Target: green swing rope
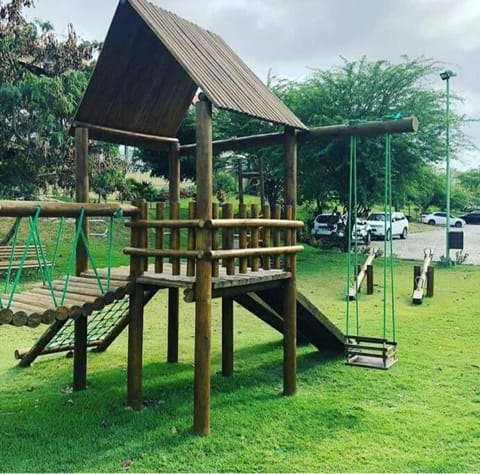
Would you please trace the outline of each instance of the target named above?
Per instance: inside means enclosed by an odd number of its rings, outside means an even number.
[[[350,152],[349,175],[349,192],[347,238],[347,261],[346,304],[346,333],[350,335],[350,312],[349,293],[351,281],[351,266],[352,236],[352,227],[355,238],[357,231],[357,212],[358,206],[357,183],[357,136],[350,136]],[[354,238],[354,283],[356,288],[358,284],[358,273],[356,270],[358,267],[358,239]],[[356,334],[358,335],[360,331],[358,296],[355,299],[355,320]],[[352,224],[352,207],[353,209],[353,227]],[[353,196],[353,205],[352,203]]]
[[[58,255],[59,245],[61,240],[63,236],[63,234],[65,219],[64,217],[61,217],[59,226],[57,230],[57,234],[55,242],[55,245],[52,257],[51,264],[51,272],[53,275],[54,268],[55,268]]]
[[[389,216],[390,230],[390,238],[388,242],[388,246],[389,254],[387,259],[387,238],[384,239],[384,257],[383,261],[384,271],[384,307],[383,336],[385,340],[387,337],[388,315],[388,296],[387,273],[390,272],[390,304],[392,327],[392,339],[394,342],[396,337],[395,314],[394,281],[393,241],[392,228],[392,183],[391,160],[391,134],[387,133],[385,136],[385,175],[384,198],[384,211],[385,215],[384,226],[384,232],[386,237],[387,227],[387,215]]]
[[[9,259],[9,264],[3,292],[5,293],[7,292],[10,281],[12,271],[14,256],[16,248],[17,241],[20,223],[22,218],[18,217],[17,216],[15,223],[15,229]]]
[[[388,314],[388,283],[390,284],[390,304],[392,328],[392,341],[396,340],[395,306],[394,283],[394,273],[393,250],[392,224],[391,220],[392,214],[391,140],[391,134],[385,134],[385,173],[384,196],[384,255],[383,261],[384,277],[383,281],[384,291],[383,318],[383,338],[387,340]],[[357,138],[351,135],[350,140],[349,196],[348,209],[349,222],[348,229],[347,281],[346,296],[347,294],[346,319],[346,335],[350,334],[350,312],[349,293],[351,273],[352,227],[355,236],[357,229],[357,213],[358,205],[357,182]],[[360,328],[358,296],[356,294],[355,303],[355,317],[356,335],[358,336],[360,332]],[[354,247],[354,264],[355,270],[358,266],[358,240],[355,238]],[[387,215],[390,221],[390,237],[388,242],[387,240]],[[357,287],[358,281],[358,273],[355,271],[355,287]],[[353,211],[354,226],[352,226],[352,209]],[[390,279],[388,280],[386,275],[390,272]],[[389,255],[387,256],[387,241],[388,244]]]

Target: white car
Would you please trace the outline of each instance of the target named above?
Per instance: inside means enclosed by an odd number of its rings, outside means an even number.
[[[346,217],[339,214],[319,214],[315,219],[311,231],[311,236],[319,240],[322,239],[330,239],[343,238],[345,234],[346,224]],[[357,227],[352,229],[352,239],[369,246],[371,239],[371,227],[364,221],[357,219]]]
[[[422,222],[426,224],[433,225],[446,225],[446,220],[447,214],[444,212],[435,212],[427,215],[422,215]],[[450,215],[449,224],[454,227],[458,228],[462,227],[467,223],[463,219]]]
[[[387,212],[387,218],[385,223],[385,212],[374,212],[367,217],[366,222],[371,228],[371,234],[372,238],[377,238],[389,240],[391,237],[398,236],[402,239],[406,239],[408,235],[409,223],[404,214],[400,212],[392,212],[391,217]],[[385,228],[386,230],[386,236],[385,233]]]

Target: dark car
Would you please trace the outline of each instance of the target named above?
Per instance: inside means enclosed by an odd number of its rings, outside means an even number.
[[[460,217],[468,224],[480,224],[480,211],[473,211],[469,213],[462,216]]]

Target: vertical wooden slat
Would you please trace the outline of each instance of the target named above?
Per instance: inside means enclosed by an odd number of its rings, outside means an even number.
[[[270,241],[271,231],[269,227],[264,227],[262,231],[262,246],[266,248],[270,247]],[[263,263],[263,267],[266,271],[271,269],[271,258],[268,256],[264,256]],[[263,219],[270,219],[271,217],[270,207],[266,204],[263,208]]]
[[[239,204],[242,205],[244,204],[244,200],[243,179],[243,175],[242,158],[238,158],[238,186]]]
[[[233,376],[234,368],[234,302],[232,297],[223,297],[222,300],[222,376],[229,377]]]
[[[180,246],[180,229],[176,228],[172,228],[170,232],[170,248],[173,250],[179,250]],[[180,207],[179,202],[170,202],[170,219],[174,220],[178,220],[180,217]],[[172,268],[172,275],[180,275],[180,258],[171,258]]]
[[[219,229],[212,229],[212,250],[217,250],[219,247],[218,239],[219,239]],[[214,260],[212,264],[212,277],[219,277],[219,260]],[[219,207],[218,203],[212,203],[212,219],[218,219],[219,211]]]
[[[187,235],[187,244],[188,250],[195,250],[195,235],[196,229],[189,227]],[[191,258],[187,260],[187,276],[195,276],[195,259]],[[188,205],[188,218],[193,220],[196,216],[196,203],[192,201]]]
[[[136,410],[142,409],[142,375],[143,353],[143,323],[144,301],[144,290],[143,286],[136,283],[136,278],[143,273],[144,261],[142,257],[134,256],[130,256],[130,279],[135,282],[134,291],[130,297],[130,320],[128,332],[127,391],[127,402],[129,406]],[[131,246],[141,248],[144,242],[144,233],[139,229],[132,228],[131,239]],[[145,211],[149,212],[144,205],[143,201],[135,201],[134,205],[138,206],[140,210],[138,217],[131,218],[133,220],[146,218]]]
[[[278,228],[273,228],[273,246],[277,247],[281,245],[281,230]],[[281,206],[277,204],[274,206],[273,213],[273,219],[281,219]],[[273,269],[281,269],[281,261],[279,255],[275,255],[272,259],[273,263]]]
[[[234,230],[230,228],[223,228],[223,249],[233,249],[233,236]],[[233,207],[231,203],[225,203],[222,207],[222,219],[233,219]],[[227,275],[234,275],[235,271],[235,262],[233,258],[228,258],[225,263]]]
[[[164,234],[163,228],[157,228],[155,232],[156,232],[156,240],[155,247],[158,249],[163,249]],[[164,207],[165,209],[164,203],[158,202],[156,205],[156,220],[164,220]],[[155,273],[163,273],[163,258],[159,257],[155,257]]]
[[[247,233],[247,229],[243,227],[239,229],[239,249],[243,249],[247,248],[248,244]],[[241,257],[239,260],[239,273],[247,273],[248,267],[248,259],[245,257]],[[241,203],[239,206],[239,218],[247,218],[247,209],[245,204]]]
[[[290,272],[292,276],[285,282],[283,300],[284,324],[284,395],[292,395],[296,393],[296,387],[297,383],[296,378],[296,335],[297,331],[296,278],[296,254],[285,256],[285,270]],[[295,129],[286,126],[284,136],[284,196],[286,219],[289,220],[295,219],[296,213],[297,177],[297,151]],[[296,242],[296,231],[293,229],[286,231],[287,238],[286,245],[294,245]]]
[[[260,201],[261,209],[264,209],[266,204],[265,201],[265,194],[264,173],[264,166],[263,157],[259,155],[259,170],[258,168],[259,176],[259,185],[260,189],[259,191],[260,197]]]
[[[195,363],[194,400],[194,430],[196,434],[205,435],[210,432],[210,393],[211,359],[212,276],[212,263],[206,259],[198,259],[195,290]],[[197,215],[199,219],[211,219],[212,206],[212,104],[200,93],[200,99],[196,105],[196,146]],[[207,229],[198,229],[196,237],[196,248],[200,251],[211,251],[211,232]]]
[[[252,227],[251,232],[251,248],[259,248],[259,231],[258,227]],[[259,271],[260,265],[260,257],[252,257],[252,262],[251,267],[252,271],[256,272]],[[252,203],[251,208],[251,218],[259,218],[259,212],[258,205]]]
[[[73,377],[73,390],[77,391],[86,389],[87,369],[87,328],[88,322],[86,317],[79,317],[74,324],[74,346]],[[84,128],[75,128],[75,135],[76,167],[76,202],[88,203],[89,189],[88,156],[88,129]],[[88,269],[88,257],[86,249],[81,239],[80,239],[77,246],[76,253],[76,275],[78,276]],[[85,235],[88,239],[88,219],[84,218],[82,225]]]
[[[146,228],[142,228],[140,232],[141,238],[141,247],[145,249],[149,247],[149,240],[148,238],[150,229]],[[143,200],[142,205],[143,207],[142,212],[142,216],[143,214],[145,220],[149,220],[149,206],[147,202]],[[143,271],[148,271],[148,266],[149,264],[148,257],[144,257],[143,260]]]

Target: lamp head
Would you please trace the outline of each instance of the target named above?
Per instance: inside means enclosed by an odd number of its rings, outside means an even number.
[[[455,77],[457,74],[454,72],[450,70],[447,70],[440,73],[440,76],[442,80],[447,80],[451,78],[451,77]]]

